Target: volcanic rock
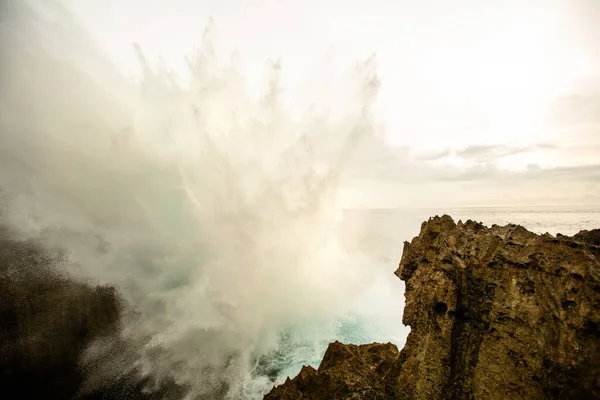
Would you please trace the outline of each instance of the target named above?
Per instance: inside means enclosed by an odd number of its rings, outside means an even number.
[[[306,365],[294,380],[287,379],[286,383],[276,388],[266,396],[264,400],[293,400],[303,398],[319,400],[356,399],[380,399],[385,393],[385,378],[392,368],[399,355],[397,347],[390,343],[385,344],[345,345],[337,341],[329,345],[318,370]]]
[[[378,351],[365,363],[363,355],[368,347],[332,344],[317,371],[305,368],[300,375],[275,388],[265,399],[504,399],[600,399],[600,249],[598,245],[599,230],[583,231],[573,237],[535,234],[518,225],[486,227],[474,221],[456,223],[447,215],[423,222],[419,236],[405,243],[402,258],[396,274],[406,284],[403,323],[412,327],[406,345],[394,361],[393,351]]]

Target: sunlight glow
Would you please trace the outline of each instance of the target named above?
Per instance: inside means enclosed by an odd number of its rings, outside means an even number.
[[[179,75],[186,76],[185,58],[198,43],[207,20],[213,16],[216,28],[213,42],[223,58],[237,51],[240,70],[251,90],[261,87],[265,59],[280,59],[283,67],[282,76],[287,98],[294,98],[293,108],[304,108],[301,98],[314,98],[314,94],[303,96],[308,74],[335,84],[335,79],[354,61],[376,54],[382,87],[375,113],[386,126],[389,143],[427,149],[436,149],[477,144],[528,143],[543,140],[548,132],[544,120],[552,103],[587,72],[588,60],[571,47],[568,28],[564,21],[567,3],[558,1],[505,2],[502,7],[493,7],[467,0],[460,1],[453,7],[435,0],[428,0],[428,6],[441,11],[439,15],[428,11],[427,5],[419,6],[405,2],[368,7],[350,2],[340,15],[339,9],[328,3],[322,5],[320,13],[310,14],[298,3],[250,5],[236,4],[234,13],[214,4],[201,7],[185,4],[167,9],[160,8],[156,2],[137,7],[135,0],[103,12],[116,23],[111,25],[94,21],[88,13],[93,12],[95,0],[69,1],[70,5],[111,51],[116,61],[126,70],[136,71],[135,59],[126,47],[129,41],[139,43],[150,60],[161,58]],[[125,32],[107,32],[107,26],[126,26]],[[329,63],[311,64],[315,56],[327,59]],[[323,88],[323,97],[329,88]]]

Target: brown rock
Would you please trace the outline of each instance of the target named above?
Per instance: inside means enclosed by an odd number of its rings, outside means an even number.
[[[600,229],[596,229],[591,231],[585,230],[583,230],[576,234],[573,238],[574,240],[589,244],[595,245],[596,246],[600,246]]]
[[[600,253],[596,242],[600,230],[582,232],[574,237],[543,235],[536,235],[517,225],[487,227],[472,221],[455,223],[449,216],[433,218],[423,224],[419,236],[405,243],[402,259],[396,273],[406,284],[406,304],[402,322],[412,327],[407,342],[391,369],[379,375],[385,382],[385,391],[376,390],[371,398],[420,399],[600,399]],[[288,388],[296,397],[265,397],[269,399],[290,398],[321,399],[321,393],[335,390],[347,371],[349,379],[362,376],[360,370],[364,363],[349,361],[341,349],[327,356],[327,368],[338,370],[335,380],[319,380],[310,377],[312,385],[300,385],[297,377],[271,392]],[[365,398],[351,386],[345,385],[349,390],[341,397],[332,394],[329,398]]]
[[[536,235],[517,225],[487,228],[472,221],[455,224],[449,216],[442,216],[423,225],[420,235],[410,243],[406,243],[400,266],[396,273],[406,284],[406,306],[403,322],[412,328],[404,350],[388,387],[396,398],[476,398],[497,399],[600,398],[600,348],[598,324],[600,320],[600,265],[593,253],[593,245],[588,246],[568,237],[555,238],[549,235]]]
[[[316,400],[359,399],[379,399],[384,395],[385,387],[385,378],[398,358],[399,353],[397,347],[390,343],[386,344],[346,345],[336,341],[330,344],[317,371],[309,366],[304,366],[299,375],[292,380],[288,379],[285,383],[275,388],[269,394],[265,396],[265,400],[295,400],[299,398]]]

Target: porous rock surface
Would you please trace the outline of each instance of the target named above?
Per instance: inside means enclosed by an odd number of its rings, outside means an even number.
[[[329,345],[318,370],[306,365],[292,382],[288,379],[285,384],[275,388],[272,392],[265,396],[265,400],[294,400],[302,398],[309,398],[314,400],[345,399],[379,399],[385,388],[385,378],[392,368],[399,355],[397,347],[391,343],[385,344],[345,345],[337,341]],[[308,397],[304,393],[309,393]]]
[[[396,274],[406,284],[403,323],[412,327],[405,346],[398,356],[392,345],[375,344],[363,346],[331,344],[318,370],[307,367],[296,377],[275,388],[266,396],[265,400],[303,399],[600,399],[600,249],[598,241],[600,230],[583,231],[573,237],[535,234],[518,225],[486,227],[473,221],[455,223],[450,216],[441,216],[423,223],[420,234],[410,242],[405,242],[402,258]]]

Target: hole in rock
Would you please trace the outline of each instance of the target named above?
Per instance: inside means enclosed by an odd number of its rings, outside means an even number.
[[[562,307],[564,310],[568,310],[576,308],[577,304],[577,303],[571,300],[563,300],[562,303]]]
[[[437,302],[434,307],[434,311],[439,315],[443,315],[447,312],[448,308],[448,306],[443,302]]]

